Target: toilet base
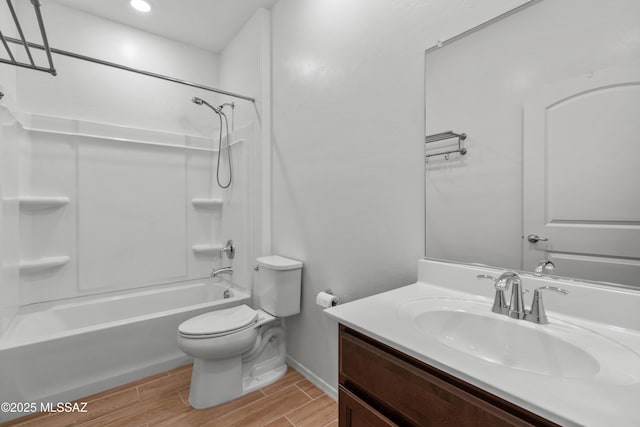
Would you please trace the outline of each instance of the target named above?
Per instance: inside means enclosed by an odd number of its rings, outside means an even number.
[[[286,344],[284,340],[284,332],[278,324],[273,322],[274,318],[272,317],[258,327],[261,339],[256,341],[255,352],[250,351],[229,359],[217,359],[209,360],[196,357],[194,361],[189,398],[190,405],[197,409],[204,409],[224,403],[268,385],[283,377],[287,371],[286,359]]]
[[[209,361],[197,358],[194,360],[189,397],[189,402],[191,406],[197,409],[202,409],[214,406],[241,396],[243,392],[241,385],[242,381],[241,356],[231,358],[222,360]]]
[[[273,383],[283,377],[287,371],[287,364],[282,364],[282,365],[272,369],[257,376],[251,376],[243,378],[243,394],[246,394]]]
[[[287,365],[283,364],[258,375],[242,378],[242,371],[241,356],[226,360],[207,363],[204,359],[195,359],[193,367],[189,397],[189,404],[196,409],[206,409],[227,402],[273,383],[284,376],[287,371]]]

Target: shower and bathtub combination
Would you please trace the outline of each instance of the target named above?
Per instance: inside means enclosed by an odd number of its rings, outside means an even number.
[[[260,153],[261,126],[254,97],[215,88],[216,71],[206,74],[202,65],[219,66],[204,53],[187,51],[158,36],[133,34],[135,42],[151,44],[170,59],[182,55],[195,61],[176,66],[188,80],[160,74],[148,67],[135,68],[49,46],[42,20],[22,25],[42,30],[42,44],[30,42],[35,62],[47,57],[50,63],[33,67],[15,54],[12,64],[20,67],[15,84],[0,75],[0,193],[2,200],[0,223],[2,274],[0,278],[0,402],[67,402],[194,361],[178,347],[178,327],[193,318],[218,312],[224,321],[235,307],[260,307],[255,270],[256,258],[267,254],[261,241],[259,180],[255,175]],[[279,378],[286,371],[284,337],[277,314],[260,311],[255,326],[255,341],[240,356],[247,375],[234,388],[240,392]],[[115,35],[130,37],[130,28],[86,14],[87,31],[100,32],[108,26]],[[69,19],[75,11],[53,2],[45,10],[58,20]],[[4,10],[0,18],[5,42],[24,50],[24,40],[6,36]],[[31,19],[30,4],[15,3],[17,17]],[[223,242],[234,239],[236,257],[230,258]],[[28,413],[1,413],[1,422]],[[213,270],[233,273],[210,277]],[[238,331],[232,326],[222,333]]]
[[[251,205],[251,126],[226,132],[217,150],[215,141],[193,137],[188,141],[202,147],[181,146],[173,135],[78,121],[81,132],[68,132],[68,119],[16,113],[0,106],[3,118],[2,131],[15,147],[28,179],[13,197],[4,197],[3,229],[16,229],[15,250],[21,250],[14,269],[22,300],[0,336],[0,401],[12,402],[66,402],[185,364],[194,360],[178,347],[178,325],[199,315],[254,305],[252,290],[254,255],[248,210]],[[253,374],[253,386],[278,379],[286,372],[284,338],[278,319],[264,313],[259,326],[264,340],[243,350],[247,374]],[[67,157],[56,171],[55,159],[47,170],[35,167],[40,158],[48,160],[55,156]],[[151,192],[144,201],[123,205],[136,191]],[[140,171],[151,179],[139,185],[131,182]],[[233,259],[229,256],[231,249],[221,244],[231,236],[235,242]],[[27,413],[0,413],[1,422]],[[99,183],[109,178],[118,191],[110,191]],[[58,175],[74,175],[70,182],[59,182]],[[213,269],[234,274],[210,277]],[[160,136],[171,139],[170,144],[154,142]],[[226,162],[219,160],[224,152],[233,150],[234,157],[224,155]],[[15,206],[15,217],[8,215],[11,206]],[[216,384],[227,392],[232,388]],[[176,178],[181,185],[171,187]],[[207,143],[215,148],[202,148]]]
[[[248,292],[235,288],[228,282],[197,281],[105,296],[90,297],[24,307],[16,316],[0,341],[0,376],[3,380],[0,400],[8,402],[67,402],[164,370],[189,363],[190,359],[176,345],[176,326],[193,316],[250,302],[251,298]]]
[[[79,125],[99,134],[65,131],[66,118],[47,119],[36,115],[14,113],[0,106],[3,117],[2,132],[22,154],[20,160],[32,176],[14,197],[4,197],[3,227],[17,229],[15,244],[21,250],[14,269],[23,300],[0,336],[0,401],[12,402],[66,402],[191,362],[192,358],[178,347],[178,325],[200,315],[226,310],[253,305],[253,252],[246,211],[250,206],[251,127],[226,132],[221,143],[237,137],[230,146],[214,149],[182,147],[173,144],[158,144],[152,140],[161,133],[85,123]],[[286,372],[284,338],[278,319],[263,312],[256,328],[265,339],[244,349],[245,389],[249,390],[281,377]],[[132,195],[126,190],[137,171],[120,169],[118,155],[124,152],[130,157],[121,160],[159,179],[131,189],[153,191],[163,185],[161,197],[148,196],[138,213],[122,218],[133,208],[122,205]],[[41,170],[33,167],[38,157],[49,158],[53,155],[70,156],[66,170],[49,170],[44,178]],[[65,196],[24,194],[46,181],[48,186],[60,188]],[[175,157],[186,163],[187,178],[178,189],[168,183],[181,174],[172,162]],[[109,193],[97,182],[119,172],[123,175],[114,182],[120,191]],[[165,171],[142,159],[146,155],[169,164]],[[76,175],[70,183],[59,183],[50,177],[66,173]],[[210,389],[241,390],[234,395],[242,394],[243,381],[238,378],[237,388],[218,384]],[[235,242],[233,259],[229,256],[231,249],[221,243],[231,236]],[[1,422],[27,413],[0,413]],[[218,161],[224,151],[234,150],[227,163]],[[192,143],[216,145],[202,138],[190,137]],[[234,274],[210,277],[213,269]],[[10,206],[15,205],[15,218],[7,214]],[[180,194],[167,197],[166,187]],[[105,203],[112,205],[104,217]],[[150,248],[144,239],[154,239]],[[167,229],[168,236],[156,235]],[[101,171],[97,164],[108,163]]]

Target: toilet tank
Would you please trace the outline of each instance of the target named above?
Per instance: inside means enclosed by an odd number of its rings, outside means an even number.
[[[261,308],[270,314],[277,317],[284,317],[294,315],[300,313],[301,285],[301,272],[303,264],[302,262],[276,255],[261,257],[256,260],[259,267],[258,272],[257,289]]]

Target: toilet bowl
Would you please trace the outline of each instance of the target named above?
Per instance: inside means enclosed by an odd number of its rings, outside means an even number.
[[[279,317],[300,313],[300,283],[302,263],[279,256],[257,258],[259,267],[258,282],[262,310],[255,310],[246,305],[242,305],[200,315],[185,321],[179,325],[177,341],[181,350],[194,358],[189,398],[189,402],[195,409],[203,409],[223,403],[267,385],[282,377],[286,371],[286,348],[283,331]]]

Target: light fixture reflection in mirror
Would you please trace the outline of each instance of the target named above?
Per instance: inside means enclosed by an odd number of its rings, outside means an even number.
[[[130,4],[132,8],[139,12],[146,13],[150,12],[151,10],[151,6],[149,2],[145,0],[130,0]]]

